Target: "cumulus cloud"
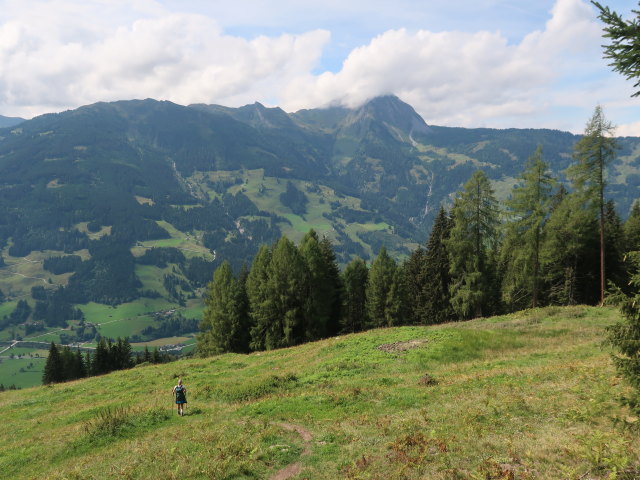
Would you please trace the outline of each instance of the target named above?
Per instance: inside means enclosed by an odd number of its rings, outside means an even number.
[[[150,97],[171,100],[179,103],[214,102],[237,105],[275,96],[280,87],[299,75],[315,68],[324,46],[331,39],[328,31],[316,30],[297,35],[284,34],[274,37],[262,36],[249,40],[224,34],[214,20],[203,15],[165,12],[151,2],[139,2],[148,16],[111,29],[99,23],[94,29],[88,20],[77,30],[84,29],[71,35],[61,27],[62,20],[53,12],[49,23],[40,17],[26,21],[23,12],[16,12],[17,19],[0,23],[0,111],[5,114],[26,115],[72,107],[101,100],[113,100]],[[68,2],[57,2],[59,7]],[[42,9],[50,8],[42,3]]]
[[[296,79],[283,94],[284,104],[295,109],[309,103],[340,103],[351,106],[357,105],[369,98],[386,93],[395,93],[415,107],[429,122],[446,125],[477,126],[479,122],[532,114],[546,108],[550,98],[542,95],[550,86],[569,72],[583,71],[594,64],[588,59],[599,58],[600,29],[590,8],[579,0],[557,0],[544,30],[530,33],[518,44],[510,44],[500,32],[481,31],[472,33],[450,31],[436,33],[428,31],[409,32],[403,29],[388,31],[374,39],[367,45],[353,51],[345,61],[341,70],[336,73],[325,73],[317,77],[309,75]]]
[[[583,119],[576,125],[549,116],[561,109],[586,108],[585,119],[595,103],[626,102],[628,93],[593,79],[594,72],[609,71],[601,59],[601,29],[587,0],[556,0],[545,27],[517,39],[497,31],[439,31],[399,28],[386,31],[348,53],[339,71],[316,73],[323,54],[332,39],[329,30],[314,29],[295,34],[247,37],[226,33],[213,14],[187,13],[168,9],[169,3],[152,0],[2,0],[3,4],[0,14],[0,114],[26,116],[71,108],[98,101],[153,97],[181,103],[214,103],[237,106],[258,101],[292,110],[338,104],[354,107],[374,96],[393,93],[412,105],[431,124],[463,126],[543,126],[581,130]],[[340,10],[339,2],[332,2],[333,10]]]

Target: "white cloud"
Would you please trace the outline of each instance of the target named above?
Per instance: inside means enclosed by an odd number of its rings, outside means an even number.
[[[97,101],[149,97],[172,100],[179,103],[212,102],[235,105],[277,95],[278,89],[300,74],[314,69],[330,36],[328,31],[316,30],[297,35],[262,36],[249,40],[224,34],[213,19],[203,15],[172,13],[153,8],[153,2],[139,2],[147,13],[146,17],[115,28],[99,25],[92,30],[88,21],[96,11],[78,15],[86,20],[75,27],[78,33],[69,35],[62,26],[63,20],[52,10],[51,23],[44,22],[42,11],[33,20],[26,11],[15,11],[17,19],[0,23],[0,110],[5,115],[29,115],[49,110],[59,110]],[[56,2],[58,8],[70,2]]]
[[[610,76],[602,80],[603,71],[612,76],[601,57],[601,29],[587,0],[556,0],[545,26],[516,38],[497,30],[465,31],[437,31],[402,28],[389,29],[349,52],[338,72],[315,72],[332,36],[327,29],[311,28],[297,34],[278,33],[244,38],[224,31],[241,7],[219,8],[220,19],[209,2],[193,0],[184,4],[149,0],[0,0],[0,114],[26,116],[71,108],[92,102],[149,97],[182,103],[216,103],[233,106],[259,101],[292,110],[338,103],[355,106],[375,96],[392,92],[415,107],[428,123],[461,126],[540,126],[581,130],[595,103],[620,109],[630,106],[629,92],[612,85]],[[342,20],[357,15],[359,8],[332,0],[327,9]],[[278,25],[272,8],[259,7],[245,15],[256,23],[264,15],[266,24]],[[421,13],[416,3],[403,0],[405,18]],[[288,0],[278,5],[298,16],[305,9]],[[579,121],[558,115],[572,109],[585,111]],[[455,9],[453,4],[439,8],[448,18]],[[258,1],[241,6],[251,11]],[[199,13],[184,13],[188,4]],[[474,2],[455,0],[469,8]],[[436,11],[433,5],[422,13]]]
[[[388,31],[351,53],[338,73],[326,73],[317,77],[306,75],[293,82],[283,96],[285,106],[294,109],[309,104],[326,104],[338,102],[353,106],[379,94],[395,93],[412,105],[431,123],[445,125],[477,126],[483,122],[498,123],[501,119],[532,115],[544,111],[552,98],[543,93],[564,76],[588,69],[594,57],[599,59],[600,29],[590,8],[580,0],[558,0],[544,30],[530,33],[518,44],[511,44],[498,32],[481,31],[472,33],[450,31],[437,33],[426,31],[411,32],[401,29]]]

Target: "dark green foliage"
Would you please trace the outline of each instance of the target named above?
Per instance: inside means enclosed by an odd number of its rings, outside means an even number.
[[[17,304],[16,307],[10,315],[3,317],[0,321],[0,329],[10,325],[15,325],[20,324],[26,322],[30,315],[31,315],[32,309],[26,300],[20,299]]]
[[[352,333],[360,331],[366,328],[369,323],[367,315],[367,309],[366,292],[368,281],[369,272],[366,263],[359,257],[352,260],[345,268],[342,274],[342,283],[344,287],[344,297],[342,323],[343,331]]]
[[[571,194],[563,194],[555,197],[554,201],[557,205],[553,210],[547,224],[547,229],[541,255],[543,274],[545,278],[548,302],[552,304],[569,305],[579,303],[594,303],[597,298],[597,275],[598,265],[597,234],[598,230],[596,212],[585,207],[579,196]]]
[[[537,307],[540,300],[541,278],[541,251],[544,240],[544,228],[549,217],[551,196],[554,182],[548,172],[548,167],[542,158],[542,148],[539,146],[534,154],[530,157],[517,185],[513,189],[510,198],[506,201],[508,219],[505,228],[505,236],[501,250],[501,262],[503,266],[502,279],[502,299],[511,311],[530,307]]]
[[[427,324],[442,323],[452,319],[454,313],[452,308],[449,289],[450,281],[450,260],[447,248],[447,244],[453,225],[452,220],[442,206],[441,207],[432,229],[422,261],[423,268],[420,269],[420,276],[418,282],[421,288],[420,293],[416,292],[416,297],[420,302],[416,312],[416,319],[418,323]],[[409,293],[409,299],[414,299],[413,294]]]
[[[607,284],[612,283],[622,288],[626,288],[628,283],[628,275],[624,260],[624,255],[627,250],[624,241],[624,232],[621,220],[615,209],[615,205],[612,199],[605,203],[604,216],[605,214],[605,252],[606,280]]]
[[[628,218],[624,224],[624,241],[625,251],[640,251],[640,201],[635,201]]]
[[[493,265],[491,261],[491,251],[495,249],[498,220],[498,205],[487,177],[482,171],[476,171],[465,185],[462,193],[456,198],[452,212],[453,226],[446,246],[449,253],[451,282],[450,289],[452,307],[460,318],[478,317],[488,313],[486,308],[491,302],[491,281]]]
[[[243,284],[236,279],[229,263],[225,261],[215,272],[212,281],[209,285],[207,295],[205,299],[206,307],[200,327],[201,331],[198,341],[198,352],[202,355],[209,355],[227,352],[249,352],[249,330],[250,330],[247,299]]]
[[[62,274],[75,271],[79,267],[82,262],[81,256],[76,255],[66,255],[68,256],[50,257],[44,260],[43,264],[43,268],[56,275]]]
[[[287,181],[286,190],[280,196],[280,200],[283,205],[291,209],[292,212],[298,215],[303,215],[306,213],[308,200],[304,192],[300,191],[291,181]]]
[[[64,381],[64,369],[63,362],[58,349],[54,342],[52,342],[49,351],[45,365],[42,380],[43,384],[57,383]]]
[[[141,330],[140,334],[147,340],[177,336],[181,336],[190,333],[197,332],[199,328],[200,320],[193,318],[185,318],[179,313],[178,313],[171,316],[171,318],[160,320],[156,326],[148,326]]]
[[[308,275],[309,293],[306,301],[305,310],[307,330],[304,337],[309,340],[314,340],[337,334],[339,330],[339,323],[341,311],[341,283],[340,274],[332,248],[329,241],[325,239],[319,241],[317,233],[311,229],[302,240],[299,248],[306,265]]]
[[[401,275],[398,274],[398,268],[395,262],[388,254],[383,246],[370,268],[366,293],[367,318],[368,322],[367,327],[372,328],[392,326],[400,324],[403,320],[401,316],[403,312],[397,310],[404,290],[400,284],[402,281]]]
[[[185,257],[183,253],[176,248],[150,248],[140,257],[136,258],[136,262],[143,265],[153,265],[164,269],[168,264],[172,263],[181,265],[185,263]]]
[[[630,20],[626,20],[619,14],[609,9],[609,7],[603,7],[599,2],[591,1],[600,11],[599,18],[606,24],[604,37],[610,39],[610,44],[604,46],[604,58],[612,60],[610,66],[630,80],[637,81],[634,85],[638,90],[631,96],[640,96],[640,10],[631,10],[637,17]]]
[[[640,412],[640,288],[640,252],[633,252],[628,255],[628,260],[632,266],[633,272],[630,283],[633,290],[632,294],[628,296],[624,294],[619,290],[612,300],[619,304],[624,320],[608,328],[608,342],[614,347],[615,351],[613,358],[618,373],[630,383],[633,388],[632,393],[625,398],[625,402],[637,416]]]

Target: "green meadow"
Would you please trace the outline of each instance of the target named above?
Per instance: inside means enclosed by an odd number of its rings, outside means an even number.
[[[510,315],[444,325],[389,328],[347,335],[276,351],[186,359],[164,365],[142,365],[130,370],[64,384],[0,393],[0,408],[7,413],[0,438],[0,468],[6,478],[97,479],[122,478],[265,479],[269,478],[318,479],[631,479],[640,477],[640,449],[634,433],[620,429],[615,422],[624,419],[635,422],[617,400],[629,388],[615,374],[609,353],[602,343],[605,327],[620,319],[615,309],[580,307],[534,309]],[[189,400],[186,417],[176,416],[170,391],[179,376],[186,382]]]

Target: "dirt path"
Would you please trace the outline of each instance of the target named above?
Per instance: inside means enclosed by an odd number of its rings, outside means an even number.
[[[313,437],[310,432],[301,426],[288,423],[277,423],[276,425],[288,431],[294,431],[299,434],[303,441],[303,451],[301,456],[305,456],[311,453],[310,444]],[[302,464],[299,462],[295,462],[280,470],[273,475],[269,480],[286,480],[298,474],[302,469]]]

